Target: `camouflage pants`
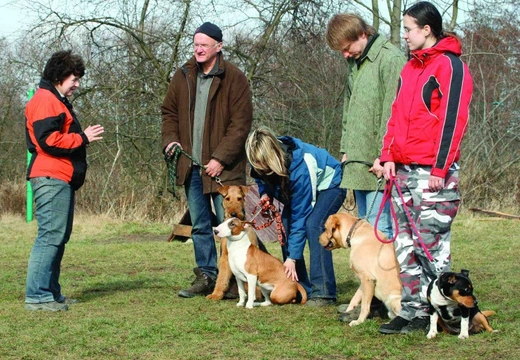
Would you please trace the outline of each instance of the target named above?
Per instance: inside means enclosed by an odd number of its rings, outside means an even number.
[[[459,174],[458,165],[454,164],[446,176],[444,188],[437,192],[430,192],[428,188],[431,167],[414,165],[398,165],[396,177],[398,185],[403,195],[405,204],[426,247],[434,259],[431,263],[417,236],[413,230],[402,205],[402,201],[395,187],[392,188],[392,199],[398,220],[398,236],[395,242],[395,249],[400,268],[400,276],[403,288],[402,293],[402,308],[400,316],[408,320],[418,317],[428,316],[428,304],[426,293],[429,283],[443,271],[450,271],[450,265],[451,255],[450,251],[451,225],[457,213],[460,202],[460,196],[458,188]]]

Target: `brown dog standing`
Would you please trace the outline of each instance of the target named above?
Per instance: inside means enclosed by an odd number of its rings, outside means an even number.
[[[393,244],[383,243],[376,238],[373,226],[365,220],[361,220],[347,213],[339,213],[329,216],[325,224],[325,230],[320,236],[319,240],[321,245],[330,251],[339,248],[351,248],[350,257],[351,267],[361,282],[360,286],[349,304],[347,313],[361,303],[361,310],[359,318],[349,323],[350,327],[364,322],[369,313],[371,300],[374,295],[383,302],[388,310],[389,317],[393,318],[398,315],[401,308],[401,294],[402,286],[399,276],[399,265],[397,261]],[[387,239],[380,231],[378,236]]]

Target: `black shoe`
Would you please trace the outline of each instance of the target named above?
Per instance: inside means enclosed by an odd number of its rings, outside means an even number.
[[[336,299],[326,298],[312,298],[308,299],[305,305],[307,306],[316,307],[322,307],[332,305],[336,305]]]
[[[361,306],[358,306],[348,312],[343,312],[337,319],[342,322],[346,322],[350,323],[350,322],[359,318],[361,310]],[[382,319],[388,319],[388,314],[386,309],[383,305],[383,308],[374,309],[371,307],[366,319],[372,319],[378,317]]]
[[[399,316],[393,319],[393,320],[386,324],[382,324],[379,328],[379,332],[385,334],[396,334],[401,333],[402,329],[410,323],[410,321],[403,318]]]
[[[417,317],[412,319],[408,325],[402,328],[401,333],[406,334],[418,331],[427,331],[429,326],[429,318],[427,317]]]
[[[360,314],[360,306],[355,307],[355,308],[348,312],[344,312],[339,315],[338,320],[342,322],[345,322],[350,323],[350,322],[358,319]],[[367,319],[371,319],[371,314],[367,315]]]
[[[196,278],[192,283],[190,288],[186,289],[180,290],[178,294],[179,297],[187,298],[191,298],[200,295],[208,295],[212,293],[214,289],[215,285],[215,280],[210,277],[210,276],[206,274],[201,272],[200,268],[194,268],[193,270],[196,276]]]
[[[338,311],[341,315],[338,318],[339,321],[345,322],[349,322],[353,320],[357,320],[359,317],[361,309],[361,305],[359,305],[347,313],[346,310],[348,308],[348,304],[343,304],[338,307]],[[389,319],[388,315],[388,311],[382,302],[381,304],[371,304],[369,312],[366,319],[372,319],[378,317],[384,320]]]

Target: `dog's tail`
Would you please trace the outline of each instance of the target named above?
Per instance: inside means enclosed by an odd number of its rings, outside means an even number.
[[[300,292],[301,296],[301,302],[300,302],[302,305],[306,303],[307,301],[307,293],[305,289],[303,287],[299,282],[295,283],[297,284],[298,291]]]
[[[496,312],[491,310],[484,310],[486,311],[481,311],[483,315],[484,314],[487,317],[491,316],[496,314]]]

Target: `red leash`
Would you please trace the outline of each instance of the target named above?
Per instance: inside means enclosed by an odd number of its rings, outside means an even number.
[[[405,213],[411,225],[413,231],[417,236],[420,243],[426,255],[430,262],[434,262],[434,259],[425,244],[405,203],[403,195],[395,177],[392,177],[386,182],[384,192],[383,199],[376,218],[374,225],[374,231],[377,238],[380,242],[385,243],[390,243],[396,240],[398,233],[398,222],[393,202],[391,200],[391,194],[392,186],[396,185],[395,186],[402,202]],[[377,225],[381,214],[387,201],[390,201],[390,207],[391,215],[393,220],[395,231],[394,237],[390,240],[380,239],[377,229]]]
[[[274,205],[275,204],[270,204],[268,199],[261,199],[259,203],[255,208],[253,212],[253,217],[251,222],[256,230],[261,230],[266,228],[270,226],[274,220],[276,223],[276,228],[278,236],[278,240],[281,246],[284,246],[285,230],[283,226],[281,215]],[[268,219],[264,224],[256,225],[255,219],[259,214]]]

